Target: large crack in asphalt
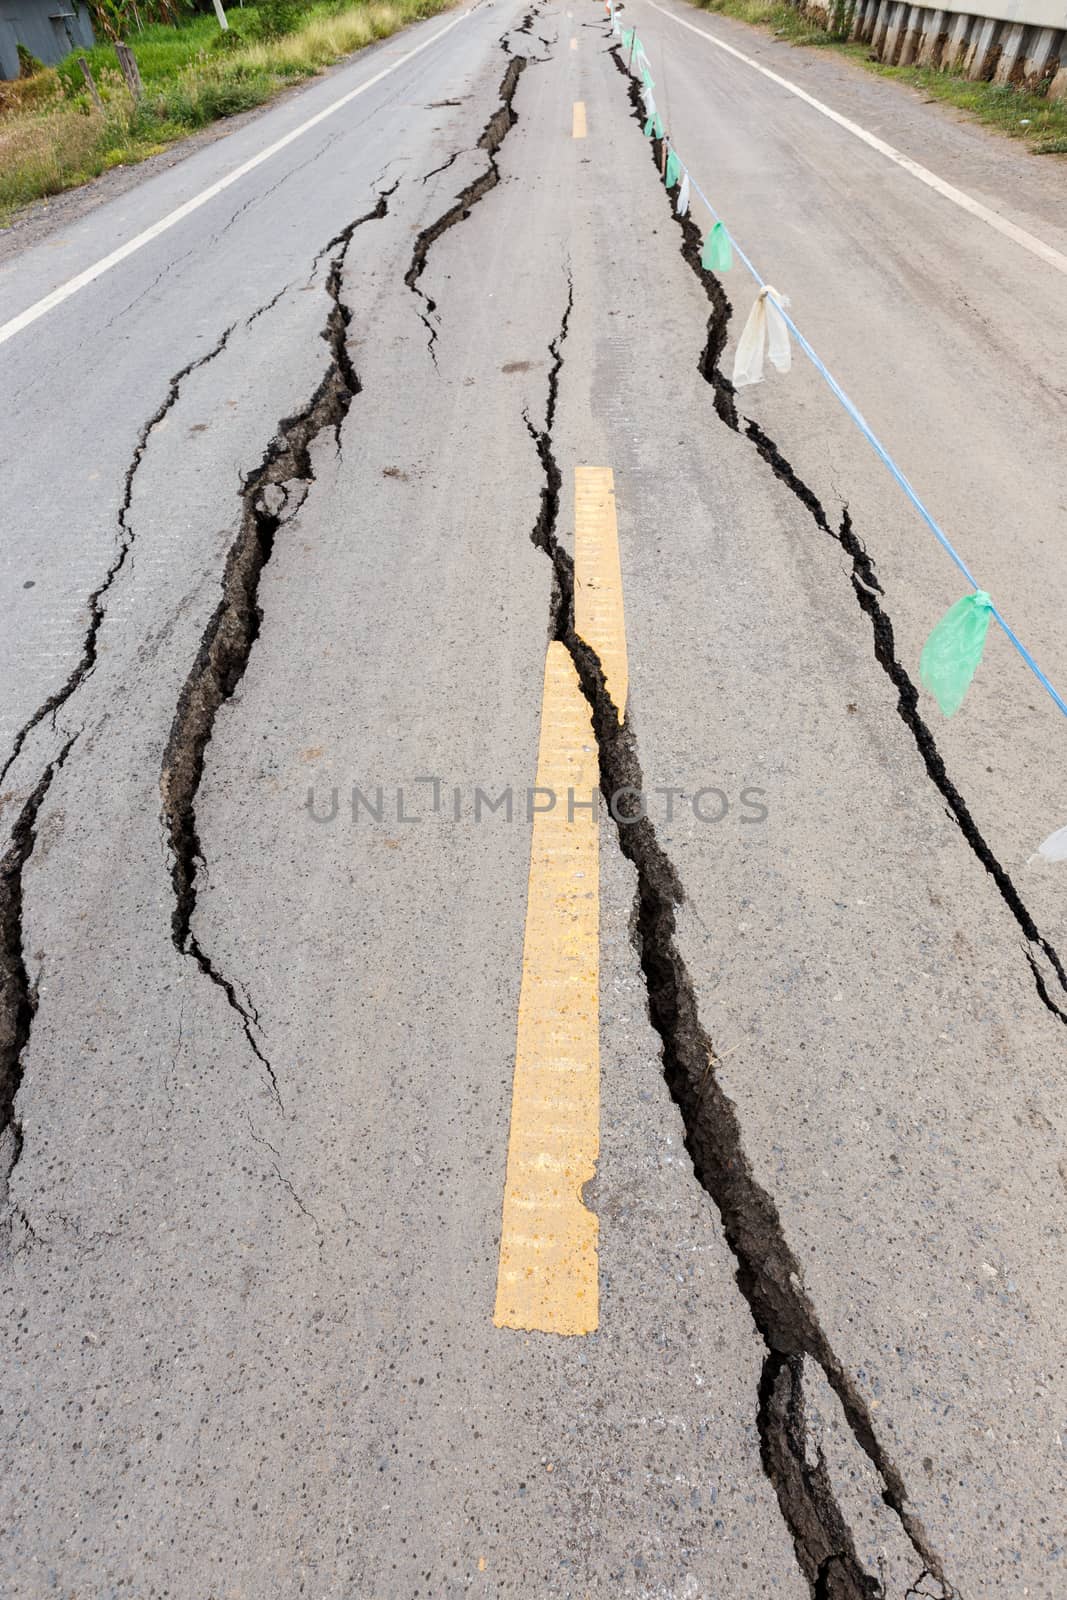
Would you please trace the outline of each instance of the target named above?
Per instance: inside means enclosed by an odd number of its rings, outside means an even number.
[[[527,64],[526,56],[510,55],[499,89],[499,103],[486,123],[475,147],[487,153],[486,170],[461,190],[452,203],[436,220],[421,231],[415,239],[410,264],[404,276],[404,282],[425,307],[419,314],[428,334],[427,347],[435,366],[438,331],[431,319],[436,311],[436,301],[421,288],[419,281],[425,269],[430,248],[444,233],[466,219],[475,205],[500,182],[497,154],[505,138],[518,119],[513,103],[519,79]],[[508,54],[505,35],[500,47]]]
[[[840,525],[835,529],[815,492],[803,482],[776,442],[754,420],[745,417],[743,433],[777,477],[790,490],[821,532],[833,539],[851,559],[849,578],[857,603],[870,622],[875,659],[896,691],[896,711],[915,745],[928,776],[965,841],[990,878],[1026,942],[1023,948],[1040,1001],[1054,1018],[1067,1025],[1067,970],[1056,948],[1040,930],[1008,871],[997,858],[946,768],[933,733],[921,713],[919,690],[897,655],[892,621],[880,598],[884,594],[874,561],[853,529],[848,506],[844,506]],[[665,189],[670,212],[681,233],[681,254],[702,285],[711,305],[706,338],[697,367],[713,390],[715,411],[721,421],[734,432],[741,432],[734,386],[720,368],[732,307],[721,281],[701,264],[701,234],[691,216],[679,217]],[[639,85],[623,63],[620,47],[615,43],[608,52],[627,81],[631,115],[640,127],[644,120]],[[650,142],[653,161],[659,171],[662,163],[662,142],[654,137]],[[1063,1002],[1052,995],[1054,986],[1062,992]],[[1049,973],[1042,970],[1041,959],[1048,963]]]
[[[24,874],[37,842],[38,818],[57,774],[63,767],[82,730],[77,731],[42,772],[16,818],[0,868],[0,1182],[7,1183],[23,1149],[16,1100],[23,1081],[23,1061],[37,1011],[37,983],[29,978],[24,957]],[[237,325],[230,324],[207,352],[191,360],[170,378],[161,403],[140,428],[123,480],[123,489],[116,521],[118,534],[114,556],[101,581],[87,598],[89,618],[77,660],[61,687],[48,696],[19,729],[0,773],[1,784],[18,759],[33,731],[50,717],[55,730],[57,717],[91,677],[98,661],[99,637],[107,616],[110,593],[127,563],[137,537],[131,514],[135,480],[153,435],[178,402],[185,379],[220,356]]]
[[[23,1078],[23,1058],[37,1010],[37,984],[27,970],[24,937],[24,872],[36,845],[39,815],[57,774],[62,768],[79,734],[75,734],[46,768],[22,806],[0,864],[0,1185],[5,1186],[22,1152],[22,1131],[15,1104]]]
[[[336,234],[318,255],[330,255],[325,287],[331,304],[321,334],[330,356],[319,386],[301,411],[281,420],[262,457],[242,483],[240,524],[226,559],[218,604],[204,631],[196,657],[182,689],[163,759],[160,783],[164,825],[172,856],[171,873],[174,901],[171,923],[172,942],[222,993],[239,1020],[248,1045],[263,1068],[273,1097],[282,1105],[276,1072],[257,1038],[259,1015],[249,1000],[239,998],[233,981],[217,968],[192,927],[198,896],[198,871],[205,861],[195,811],[207,753],[220,708],[233,696],[244,675],[263,622],[258,586],[273,553],[277,535],[299,510],[314,479],[311,448],[324,431],[332,430],[339,451],[341,427],[361,384],[348,351],[346,336],[352,313],[342,297],[346,256],[357,228],[387,215],[389,191],[380,194],[375,206]]]
[[[567,333],[574,302],[572,282],[559,330],[552,342],[544,427],[523,416],[545,477],[531,540],[553,563],[549,636],[567,648],[590,709],[597,742],[601,791],[616,824],[619,847],[637,873],[633,935],[646,989],[650,1021],[661,1041],[664,1078],[683,1121],[685,1145],[696,1179],[714,1203],[736,1265],[736,1281],[766,1350],[756,1403],[761,1462],[794,1543],[798,1563],[816,1600],[874,1600],[883,1593],[880,1582],[862,1566],[819,1448],[807,1429],[803,1399],[803,1361],[809,1359],[821,1370],[839,1402],[852,1436],[879,1476],[884,1504],[894,1513],[924,1572],[941,1587],[940,1600],[950,1600],[955,1593],[919,1519],[911,1509],[902,1476],[876,1436],[869,1407],[831,1346],[803,1286],[799,1263],[786,1239],[775,1203],[754,1177],[744,1149],[737,1111],[718,1079],[715,1049],[701,1022],[693,984],[677,944],[676,910],[685,900],[683,885],[642,806],[632,818],[618,813],[617,796],[645,793],[637,741],[628,708],[621,721],[597,654],[574,630],[574,561],[556,537],[562,480],[552,439]]]
[[[153,434],[177,402],[185,379],[192,373],[211,362],[224,350],[236,324],[230,324],[209,351],[191,361],[171,377],[165,396],[156,410],[141,427],[124,479],[123,495],[117,517],[118,537],[114,557],[101,581],[87,598],[89,618],[79,657],[62,686],[44,700],[17,732],[10,751],[0,771],[0,785],[21,753],[30,734],[50,715],[53,719],[92,674],[97,662],[99,635],[106,615],[108,594],[124,568],[135,541],[135,531],[131,522],[131,509],[135,478]]]
[[[853,530],[848,506],[844,507],[839,528],[833,528],[815,494],[799,479],[774,442],[755,421],[745,418],[745,433],[778,477],[807,508],[817,526],[843,549],[851,561],[850,579],[857,602],[870,621],[876,658],[897,691],[897,713],[912,735],[928,775],[944,799],[948,813],[991,878],[1027,942],[1026,955],[1040,999],[1055,1017],[1067,1024],[1067,1013],[1049,992],[1047,977],[1038,963],[1036,951],[1046,958],[1061,988],[1067,995],[1067,973],[1056,949],[1040,931],[1007,870],[996,857],[974,819],[970,809],[949,776],[934,737],[919,708],[919,691],[896,653],[893,625],[880,597],[884,594],[871,557]]]

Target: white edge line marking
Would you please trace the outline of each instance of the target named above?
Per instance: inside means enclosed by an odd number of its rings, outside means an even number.
[[[143,231],[91,266],[66,282],[24,311],[0,326],[0,345],[8,340],[191,214],[247,174],[429,47],[472,14],[465,11],[445,26],[360,85],[341,97]]]
[[[942,196],[1012,240],[1063,274],[1067,276],[1067,256],[958,189],[890,145],[815,98],[796,84],[774,72],[710,33],[678,16],[654,0],[647,0],[651,7],[677,24],[693,32],[710,44],[736,58],[797,97],[908,172]]]

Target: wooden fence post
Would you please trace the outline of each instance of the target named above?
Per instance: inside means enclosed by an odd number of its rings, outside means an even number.
[[[91,72],[88,62],[84,56],[78,56],[78,64],[90,94],[98,110],[104,111],[103,103]]]
[[[143,86],[138,67],[132,51],[128,45],[122,42],[116,42],[114,48],[124,77],[135,102],[139,101],[143,92]]]

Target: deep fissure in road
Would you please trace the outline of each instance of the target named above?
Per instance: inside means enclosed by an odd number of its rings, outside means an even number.
[[[840,526],[834,530],[815,494],[800,480],[768,435],[752,419],[746,419],[745,432],[780,480],[786,484],[809,511],[817,526],[840,545],[851,560],[850,580],[860,609],[870,618],[876,658],[898,691],[897,712],[911,732],[929,777],[943,797],[965,839],[994,882],[1004,902],[1029,944],[1026,954],[1040,998],[1053,1015],[1067,1023],[1067,1012],[1054,1000],[1034,954],[1035,947],[1047,958],[1061,987],[1067,994],[1067,974],[1057,951],[1040,932],[1010,876],[989,847],[964,800],[950,778],[930,728],[920,713],[918,689],[896,654],[892,622],[879,597],[884,594],[871,558],[853,530],[848,506],[844,506]]]
[[[141,428],[124,480],[123,496],[117,518],[118,534],[116,553],[101,582],[88,596],[89,619],[79,658],[63,685],[44,701],[18,731],[11,750],[0,771],[0,785],[21,752],[29,735],[47,716],[54,716],[72,697],[94,670],[97,659],[98,637],[106,614],[108,593],[121,573],[134,543],[135,535],[130,519],[134,480],[152,435],[176,403],[185,378],[217,357],[226,346],[236,324],[230,324],[210,351],[190,362],[170,379],[167,392],[159,407]]]
[[[317,260],[332,250],[325,286],[331,302],[321,336],[329,349],[329,361],[321,382],[302,411],[281,421],[260,461],[243,482],[241,523],[224,565],[221,598],[203,634],[197,656],[182,689],[162,763],[163,820],[171,850],[174,900],[171,927],[174,948],[191,958],[221,992],[239,1019],[248,1044],[264,1069],[272,1095],[282,1103],[274,1068],[257,1039],[258,1015],[249,1001],[239,999],[233,982],[217,969],[192,928],[198,893],[198,870],[204,859],[197,823],[196,803],[203,776],[206,753],[220,708],[232,697],[244,674],[264,619],[258,596],[261,576],[272,555],[277,534],[299,510],[314,475],[310,448],[324,431],[331,430],[340,449],[340,428],[361,385],[347,348],[346,336],[352,313],[342,296],[345,259],[357,228],[387,215],[388,194],[383,192],[372,210],[350,223],[325,245]]]
[[[21,1128],[15,1103],[23,1078],[23,1060],[37,1010],[37,992],[24,964],[23,885],[25,870],[36,846],[38,817],[56,776],[63,767],[81,731],[67,740],[66,744],[44,770],[17,817],[0,868],[0,1139],[9,1126],[15,1131],[0,1179],[8,1179],[22,1152]],[[152,436],[179,399],[185,378],[212,361],[224,350],[236,324],[229,325],[209,351],[193,359],[171,377],[162,402],[141,427],[123,481],[123,491],[117,518],[118,539],[115,554],[102,580],[87,598],[89,619],[78,659],[62,686],[47,698],[20,728],[0,772],[1,784],[20,755],[31,733],[51,715],[54,729],[56,715],[76,694],[93,673],[97,662],[99,635],[106,617],[109,592],[117,581],[134,545],[136,534],[131,518],[134,482]]]
[[[0,1186],[6,1183],[22,1152],[22,1133],[15,1102],[22,1082],[24,1052],[28,1044],[37,1007],[37,989],[27,970],[24,945],[24,870],[36,846],[38,817],[57,773],[62,769],[78,734],[69,739],[54,761],[50,763],[22,807],[11,834],[8,847],[0,861]],[[11,1140],[4,1138],[9,1128],[13,1131]]]
[[[1067,968],[1051,941],[1041,933],[1011,877],[985,839],[968,806],[948,774],[933,733],[921,714],[919,691],[897,654],[891,618],[879,599],[884,592],[876,575],[875,563],[853,529],[849,509],[844,505],[840,527],[835,530],[816,494],[805,484],[772,438],[754,421],[745,417],[743,432],[778,479],[792,492],[820,530],[840,545],[851,560],[850,582],[858,604],[870,621],[875,659],[897,691],[896,712],[914,741],[928,777],[940,794],[965,841],[992,880],[1002,900],[1026,941],[1024,952],[1041,1002],[1058,1021],[1067,1025]],[[705,343],[698,361],[699,371],[713,389],[716,414],[733,432],[741,432],[734,386],[720,369],[732,307],[721,281],[701,264],[701,234],[691,216],[679,217],[665,189],[669,210],[681,233],[680,252],[703,286],[712,306]],[[624,64],[620,47],[615,43],[608,52],[627,81],[631,115],[640,127],[644,121],[638,83]],[[658,172],[662,165],[662,142],[654,137],[650,142],[652,158]],[[1049,974],[1042,971],[1039,955],[1049,963],[1052,985],[1058,987],[1065,998],[1061,1003],[1051,994]]]
[[[475,205],[501,181],[496,157],[502,143],[518,119],[513,102],[519,79],[527,64],[527,56],[510,55],[499,89],[499,104],[486,123],[475,147],[487,152],[487,169],[460,191],[453,202],[436,220],[417,235],[413,248],[411,262],[404,276],[405,285],[425,304],[420,316],[428,334],[427,347],[436,366],[435,348],[438,332],[431,319],[436,310],[436,301],[419,286],[431,247],[444,233],[466,219]],[[502,50],[509,54],[505,35],[500,42]],[[443,165],[448,167],[460,152]]]
[[[940,1585],[942,1600],[955,1594],[919,1520],[910,1509],[903,1479],[877,1439],[867,1404],[833,1351],[803,1288],[799,1265],[787,1241],[773,1200],[755,1179],[744,1151],[736,1109],[719,1082],[714,1048],[701,1023],[692,982],[676,942],[676,911],[685,899],[683,886],[647,815],[620,818],[611,801],[622,792],[644,793],[637,742],[628,709],[622,722],[607,687],[599,657],[574,631],[574,561],[557,539],[562,478],[551,440],[574,294],[571,282],[559,331],[548,347],[551,358],[544,428],[539,429],[523,415],[544,474],[538,515],[529,536],[553,563],[550,637],[566,646],[589,705],[597,741],[601,791],[616,822],[618,843],[638,874],[633,936],[646,987],[650,1020],[661,1041],[664,1079],[683,1120],[685,1146],[696,1178],[716,1206],[736,1267],[736,1280],[766,1351],[756,1404],[761,1460],[794,1543],[798,1562],[816,1600],[874,1600],[883,1594],[881,1583],[863,1568],[821,1455],[807,1428],[803,1396],[803,1358],[817,1364],[839,1401],[851,1433],[880,1478],[884,1503],[894,1512],[925,1573]]]

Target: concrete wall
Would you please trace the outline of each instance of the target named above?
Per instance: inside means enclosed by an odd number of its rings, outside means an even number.
[[[1040,28],[1045,27],[1062,30],[1067,29],[1067,0],[983,0],[981,15],[987,19],[1021,23],[1026,26]],[[966,4],[958,3],[944,8],[954,14],[972,14]]]
[[[890,65],[916,64],[960,73],[972,79],[1008,83],[1033,90],[1047,84],[1049,94],[1067,97],[1067,0],[984,0],[981,15],[955,6],[912,4],[907,0],[855,0],[849,36],[869,45],[876,58]],[[832,0],[795,0],[801,10],[829,24],[834,18]]]
[[[0,0],[0,78],[18,78],[20,70],[17,49],[19,43],[47,65],[54,65],[73,49],[90,47],[95,41],[88,8],[76,0],[21,0]]]

